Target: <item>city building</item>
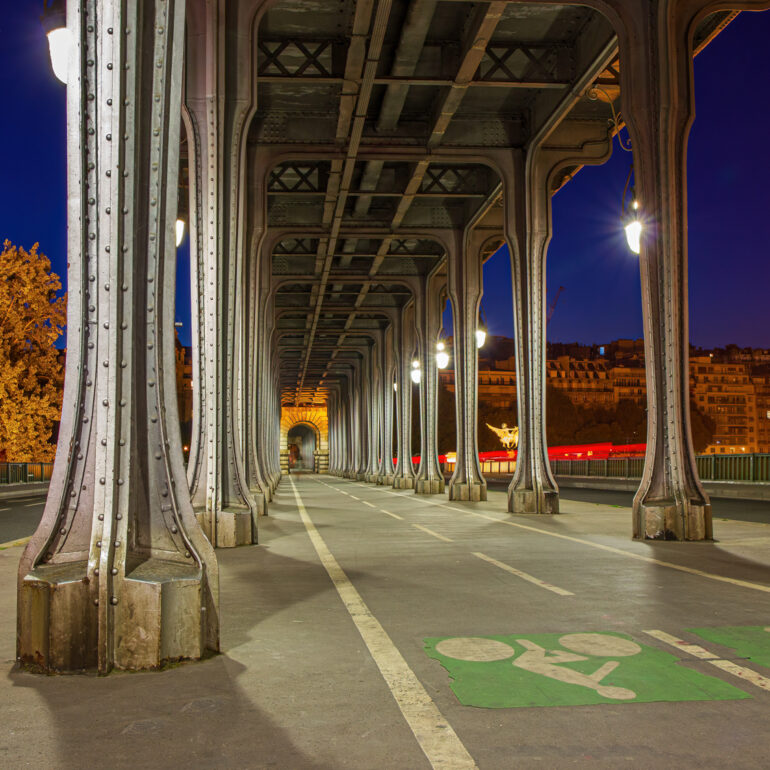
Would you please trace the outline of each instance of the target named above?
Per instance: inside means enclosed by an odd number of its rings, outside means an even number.
[[[730,347],[711,351],[696,350],[690,358],[690,396],[700,410],[714,420],[716,426],[713,442],[704,450],[704,454],[739,454],[770,452],[770,367],[765,366],[769,351]],[[646,403],[647,396],[643,340],[620,339],[600,346],[590,346],[573,343],[549,343],[546,370],[547,384],[566,395],[573,404],[585,408],[611,408],[622,402]],[[516,401],[515,357],[497,358],[488,354],[480,357],[479,384],[479,401],[496,408],[510,408]],[[454,394],[454,372],[445,368],[439,374],[441,385]],[[494,337],[494,347],[498,350],[511,346],[514,341]],[[571,353],[581,354],[585,358],[574,358]]]

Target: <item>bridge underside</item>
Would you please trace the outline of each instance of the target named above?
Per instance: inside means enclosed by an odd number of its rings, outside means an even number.
[[[549,465],[545,428],[545,262],[551,228],[550,197],[583,166],[606,161],[616,131],[625,124],[633,147],[635,186],[645,227],[640,253],[647,369],[648,447],[644,474],[632,508],[634,538],[708,541],[712,536],[710,504],[697,475],[689,432],[685,140],[693,116],[692,55],[732,18],[723,3],[616,0],[469,3],[453,0],[248,0],[214,3],[197,0],[70,0],[66,14],[74,50],[68,74],[69,268],[68,351],[64,407],[55,469],[44,517],[19,567],[18,658],[41,671],[149,668],[219,650],[219,580],[215,549],[255,543],[289,459],[285,410],[315,410],[326,428],[309,421],[314,470],[429,497],[447,491],[450,501],[482,503],[488,497],[477,454],[477,344],[483,261],[504,242],[511,252],[518,397],[519,456],[504,506],[509,513],[558,514],[560,494]],[[175,221],[179,214],[189,226],[192,273],[194,418],[188,466],[183,461],[174,390]],[[457,461],[447,489],[437,461],[437,347],[446,300],[454,314],[451,358],[456,384]],[[768,0],[741,0],[735,8],[764,9]],[[420,447],[410,446],[412,420],[419,421]],[[420,408],[411,414],[415,386]]]

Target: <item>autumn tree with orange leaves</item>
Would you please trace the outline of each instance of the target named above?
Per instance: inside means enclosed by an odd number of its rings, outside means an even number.
[[[63,369],[59,360],[59,351],[53,346],[65,327],[66,298],[59,295],[61,284],[59,277],[51,271],[50,260],[39,251],[37,243],[28,251],[5,240],[0,258],[0,454],[4,454],[7,461],[20,462],[51,461],[56,451],[51,439],[54,423],[59,419],[62,401]]]

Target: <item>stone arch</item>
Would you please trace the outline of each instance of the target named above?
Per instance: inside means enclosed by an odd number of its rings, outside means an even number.
[[[296,427],[304,426],[312,431],[315,437],[314,458],[312,470],[317,473],[324,473],[328,471],[329,452],[328,429],[328,418],[326,406],[298,407],[284,406],[281,411],[280,438],[281,469],[283,473],[288,473],[289,467],[289,433]]]

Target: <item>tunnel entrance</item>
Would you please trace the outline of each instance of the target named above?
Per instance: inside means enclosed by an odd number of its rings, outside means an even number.
[[[289,452],[289,469],[293,471],[300,471],[315,472],[316,435],[314,430],[309,425],[297,424],[290,429],[287,436],[287,445]]]

